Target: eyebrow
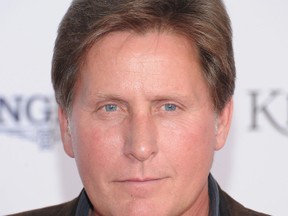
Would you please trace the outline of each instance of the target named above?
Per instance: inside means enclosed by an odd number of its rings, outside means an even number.
[[[94,94],[90,94],[88,95],[86,104],[88,104],[88,106],[93,105],[96,103],[101,102],[107,100],[116,101],[123,104],[128,104],[127,100],[125,100],[122,96],[115,94],[111,94],[98,93]]]
[[[129,99],[125,99],[125,95],[124,97],[118,94],[104,93],[95,93],[97,94],[92,94],[88,95],[87,104],[89,105],[93,105],[96,103],[101,102],[107,100],[115,101],[123,104],[128,105],[128,103]],[[197,100],[197,97],[194,97],[194,99],[186,95],[174,93],[172,94],[166,95],[168,94],[156,95],[152,96],[149,98],[146,99],[153,101],[151,102],[167,101],[172,100],[170,101],[175,101],[181,103],[193,103],[194,100]]]
[[[156,95],[152,97],[152,101],[169,101],[169,100],[178,102],[183,104],[187,104],[187,103],[191,104],[195,102],[199,98],[194,94],[189,94],[189,95],[181,93],[174,92],[171,94],[162,94]]]

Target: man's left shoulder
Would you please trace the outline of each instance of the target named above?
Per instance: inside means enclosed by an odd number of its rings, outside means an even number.
[[[241,204],[239,203],[231,197],[225,192],[219,188],[220,204],[220,215],[230,216],[269,216],[268,214],[260,213],[245,207]]]

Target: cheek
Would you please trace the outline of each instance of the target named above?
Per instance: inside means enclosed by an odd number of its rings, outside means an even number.
[[[162,146],[161,148],[165,153],[167,158],[169,158],[170,162],[174,164],[174,168],[177,172],[184,171],[188,176],[190,172],[197,173],[197,170],[205,170],[209,172],[212,163],[214,152],[214,148],[216,141],[214,133],[214,124],[207,124],[208,121],[203,120],[198,122],[194,121],[192,122],[184,121],[180,123],[176,124],[171,124],[163,129],[160,136],[162,140],[160,142]]]
[[[109,169],[109,167],[119,156],[121,152],[121,138],[119,130],[115,127],[106,128],[101,125],[97,125],[89,122],[80,123],[75,126],[72,133],[73,134],[72,141],[75,157],[79,171],[85,175],[85,173],[99,173],[100,170],[102,173]]]

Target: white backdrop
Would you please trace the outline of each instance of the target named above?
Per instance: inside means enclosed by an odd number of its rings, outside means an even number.
[[[70,4],[70,0],[51,0],[47,1],[35,0],[0,0],[0,185],[0,215],[51,205],[69,200],[77,196],[82,187],[76,169],[74,161],[65,155],[59,139],[52,88],[50,82],[50,65],[54,41],[58,24]],[[239,1],[225,0],[232,21],[234,32],[234,45],[237,73],[236,93],[234,98],[235,104],[235,109],[231,132],[226,146],[216,154],[212,172],[224,190],[246,206],[277,216],[287,216],[288,172],[288,69],[287,65],[288,35],[288,2],[283,0],[243,0]]]

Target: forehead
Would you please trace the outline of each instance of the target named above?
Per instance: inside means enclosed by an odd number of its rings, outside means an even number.
[[[91,47],[88,51],[88,54],[94,51],[100,51],[104,48],[113,49],[109,51],[120,51],[122,47],[128,49],[130,45],[137,40],[136,44],[134,43],[132,48],[138,49],[137,48],[137,43],[140,46],[145,42],[148,49],[152,47],[157,48],[162,45],[166,46],[171,43],[171,41],[175,42],[178,46],[184,48],[188,51],[189,50],[194,55],[196,54],[198,59],[198,49],[193,39],[177,33],[175,33],[172,31],[158,30],[152,31],[153,30],[143,33],[139,33],[132,31],[120,31],[112,32],[106,35],[99,38]],[[149,44],[146,43],[149,42]]]
[[[171,58],[176,64],[181,62],[193,62],[194,66],[196,62],[201,68],[201,62],[199,59],[198,49],[193,40],[189,40],[188,38],[178,34],[165,32],[148,32],[144,34],[139,34],[132,32],[124,32],[112,32],[96,41],[86,54],[84,61],[84,66],[93,62],[93,65],[102,65],[110,66],[113,64],[129,59],[130,62],[137,61],[144,62],[149,59],[151,62],[161,61],[161,58]],[[175,56],[176,53],[182,56]]]
[[[196,46],[184,37],[176,34],[166,33],[159,33],[151,32],[143,35],[127,32],[114,32],[102,38],[94,44],[87,54],[84,66],[81,71],[81,79],[82,87],[85,87],[86,91],[106,91],[115,91],[113,87],[117,88],[118,93],[126,94],[128,90],[134,91],[140,88],[147,93],[150,91],[162,95],[166,90],[167,94],[178,91],[179,94],[184,92],[183,87],[186,86],[186,93],[200,86],[207,87],[204,80]]]

